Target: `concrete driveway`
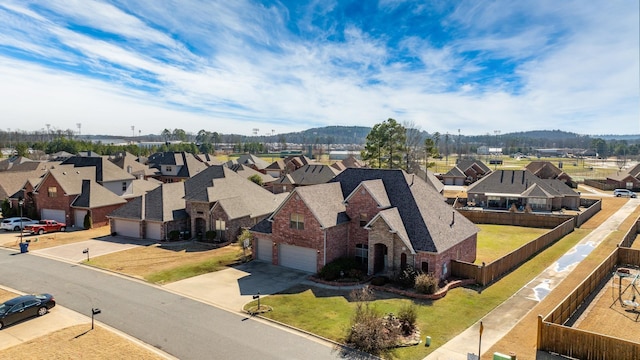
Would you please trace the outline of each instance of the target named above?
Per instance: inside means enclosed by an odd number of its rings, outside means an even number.
[[[88,248],[90,257],[95,257],[129,249],[140,246],[145,246],[154,242],[134,241],[122,238],[114,237],[105,237],[100,239],[92,239],[80,242],[67,244],[39,250],[29,251],[35,254],[50,257],[56,259],[72,262],[80,262],[87,259],[87,254],[82,252]]]
[[[305,272],[290,269],[255,260],[248,263],[231,268],[190,278],[165,285],[164,288],[217,306],[232,311],[241,311],[244,305],[253,300],[253,296],[259,293],[264,296],[276,293],[289,288],[306,280],[310,274]]]

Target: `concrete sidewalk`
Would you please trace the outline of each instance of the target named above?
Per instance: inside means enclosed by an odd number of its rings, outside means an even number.
[[[425,358],[429,360],[443,360],[466,359],[469,353],[477,354],[478,348],[480,321],[483,322],[482,349],[489,349],[504,336],[563,280],[567,277],[577,264],[581,261],[607,237],[611,232],[615,231],[626,218],[640,205],[640,199],[630,199],[624,206],[602,224],[583,239],[573,248],[515,294],[488,314],[475,324],[436,350]]]

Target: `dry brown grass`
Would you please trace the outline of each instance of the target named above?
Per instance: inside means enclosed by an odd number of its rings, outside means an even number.
[[[26,232],[23,236],[23,241],[29,241],[29,250],[35,250],[73,243],[110,235],[110,230],[109,226],[102,227],[86,230],[80,230],[64,232],[57,232],[40,235],[27,235]],[[19,234],[16,234],[15,240],[12,240],[1,245],[12,248],[19,249]]]
[[[91,259],[90,264],[102,268],[108,269],[142,279],[152,274],[190,264],[197,264],[215,257],[221,257],[227,255],[241,255],[242,251],[239,246],[231,245],[216,249],[211,249],[203,245],[191,243],[184,243],[180,245],[165,244],[167,245],[154,245],[143,247],[138,247],[105,255]]]
[[[91,330],[88,324],[69,327],[0,351],[0,358],[7,359],[80,359],[94,359],[99,360],[122,359],[157,360],[166,358],[156,353],[99,326]]]
[[[0,351],[0,359],[94,359],[98,360],[125,359],[157,360],[166,358],[132,341],[97,325],[92,331],[89,325],[85,324],[70,327],[55,331],[49,334]],[[17,296],[17,294],[0,289],[0,303]]]
[[[609,236],[580,263],[548,296],[535,307],[508,333],[500,340],[485,352],[483,359],[491,359],[494,352],[508,353],[514,351],[519,359],[535,359],[536,355],[537,323],[537,315],[546,315],[560,302],[579,285],[582,280],[596,268],[615,248],[629,228],[640,215],[640,208],[638,208],[620,225],[619,230],[614,232]],[[621,207],[629,199],[609,198],[604,198],[601,211],[584,224],[582,228],[593,229],[601,224]],[[625,323],[617,326],[625,326]]]
[[[640,308],[636,309],[623,303],[624,300],[632,300],[632,296],[638,294],[633,287],[628,287],[633,280],[633,277],[622,278],[622,288],[620,285],[618,276],[612,276],[607,285],[603,287],[589,307],[576,323],[574,327],[584,330],[598,333],[636,342],[640,342],[640,312]],[[640,296],[634,300],[640,303]],[[625,293],[619,296],[620,289]],[[640,284],[635,284],[637,289]]]

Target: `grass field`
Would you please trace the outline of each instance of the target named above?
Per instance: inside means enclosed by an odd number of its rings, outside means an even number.
[[[489,263],[515,250],[525,244],[535,239],[548,232],[549,229],[530,228],[524,227],[483,224],[477,225],[480,229],[478,235],[476,264]]]

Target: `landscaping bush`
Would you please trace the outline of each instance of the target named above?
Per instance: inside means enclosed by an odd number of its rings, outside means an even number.
[[[371,279],[371,285],[377,286],[381,286],[385,285],[388,281],[389,280],[387,277],[381,276],[377,276]]]
[[[181,233],[177,230],[173,230],[169,232],[168,237],[170,241],[175,241],[179,240],[180,234]]]
[[[327,264],[319,271],[318,276],[322,279],[328,281],[333,281],[337,280],[342,277],[347,276],[350,274],[356,274],[350,271],[359,269],[360,264],[352,258],[343,257],[335,260]]]
[[[208,230],[210,231],[206,231],[205,235],[205,239],[210,242],[212,242],[216,239],[217,235],[217,232],[214,230]]]
[[[407,267],[398,274],[394,280],[397,285],[404,288],[414,288],[415,284],[415,278],[421,273],[413,267]]]
[[[413,303],[408,303],[399,310],[398,317],[401,323],[402,329],[403,334],[406,335],[411,334],[416,327],[417,315],[417,306]]]
[[[92,218],[89,212],[87,212],[84,217],[83,221],[83,225],[84,229],[91,229],[92,227]]]
[[[429,274],[419,274],[415,279],[415,288],[416,292],[426,294],[434,294],[438,289],[438,281],[433,275]]]
[[[353,290],[350,294],[351,299],[358,302],[349,328],[345,339],[345,343],[358,350],[374,355],[380,355],[395,346],[400,335],[400,328],[393,323],[389,321],[388,317],[383,317],[370,302],[374,297],[374,293],[368,286],[361,289]]]

